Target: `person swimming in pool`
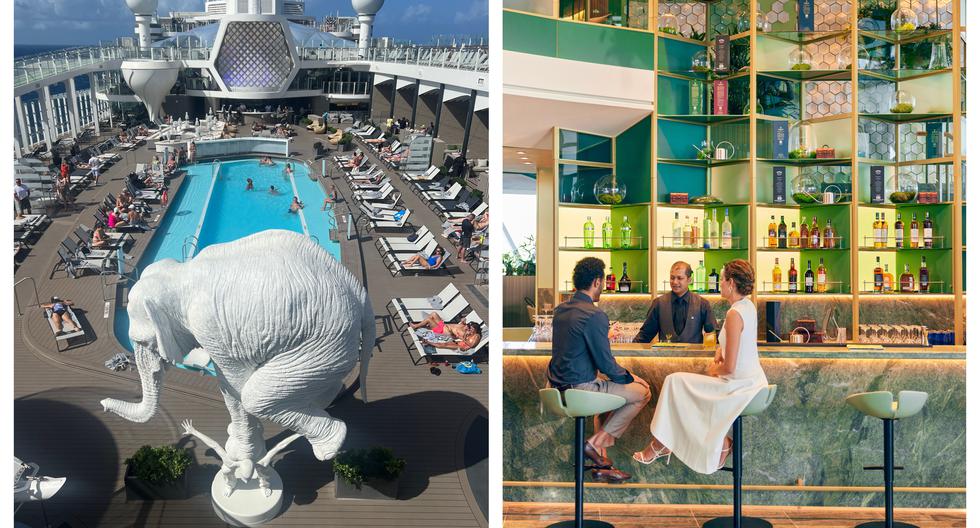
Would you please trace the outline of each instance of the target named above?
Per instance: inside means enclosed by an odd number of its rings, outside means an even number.
[[[254,184],[252,179],[251,178],[247,178],[247,183],[245,189],[246,190],[253,190],[254,188]]]
[[[269,166],[274,165],[274,163],[271,159],[270,157],[266,156],[267,157],[263,157],[260,161],[259,164],[265,166]]]
[[[482,332],[480,324],[473,322],[452,324],[444,322],[437,312],[432,312],[422,321],[411,325],[417,336],[427,345],[439,348],[449,348],[463,350],[467,350],[477,345],[482,337]]]
[[[291,163],[287,163],[284,170],[284,175],[285,177],[289,177],[293,175],[293,169],[291,165]]]
[[[445,256],[445,252],[441,247],[437,247],[432,255],[428,257],[424,257],[421,253],[414,255],[402,262],[402,265],[406,267],[420,267],[424,269],[433,269],[437,268],[443,264]]]
[[[270,185],[269,192],[269,194],[274,195],[278,195],[280,194],[278,190],[276,189],[274,185]]]
[[[298,213],[304,206],[303,202],[299,201],[297,196],[294,196],[293,200],[290,206],[289,211],[291,213]]]

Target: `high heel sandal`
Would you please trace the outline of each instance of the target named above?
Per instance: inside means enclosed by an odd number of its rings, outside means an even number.
[[[651,464],[660,458],[667,457],[666,464],[669,465],[670,460],[672,453],[665,445],[660,449],[654,449],[654,456],[648,460],[643,459],[643,452],[635,452],[633,455],[633,459],[645,465],[649,465]]]
[[[724,446],[721,452],[724,455],[718,469],[719,471],[725,467],[725,463],[732,452],[733,446],[731,443],[727,448]]]

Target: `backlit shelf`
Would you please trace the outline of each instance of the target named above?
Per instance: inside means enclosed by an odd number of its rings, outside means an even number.
[[[835,31],[782,31],[758,32],[758,37],[769,38],[801,45],[806,45],[847,36],[850,34],[850,30],[839,30]]]
[[[896,124],[923,121],[952,119],[952,114],[948,113],[860,113],[859,117]]]
[[[893,82],[904,81],[939,75],[952,73],[952,68],[946,68],[944,69],[863,69],[859,70],[859,77],[885,80]]]
[[[825,165],[838,166],[851,165],[851,158],[788,158],[784,159],[764,158],[758,158],[758,161],[778,165],[801,166],[820,166]]]
[[[749,162],[749,158],[739,158],[718,160],[714,159],[685,159],[663,158],[658,158],[658,163],[674,164],[681,165],[705,167],[713,167],[745,163]]]
[[[930,29],[918,29],[911,31],[877,30],[864,30],[858,29],[859,36],[867,37],[895,44],[903,44],[932,38],[945,35],[949,35],[953,32],[949,29],[940,29],[936,30]]]
[[[667,114],[659,114],[657,118],[676,121],[693,124],[702,124],[706,125],[711,124],[735,123],[749,120],[749,115],[741,115],[737,114],[731,115],[705,114],[691,114],[687,115]]]
[[[729,207],[733,208],[738,207],[747,207],[749,203],[722,203],[700,204],[695,203],[681,204],[672,204],[668,202],[657,202],[657,208],[667,208],[690,209],[703,209],[710,208]]]
[[[832,70],[824,69],[802,69],[800,70],[767,70],[759,71],[757,75],[765,77],[797,82],[810,81],[847,81],[851,79],[851,74],[850,70],[844,69],[836,69]]]

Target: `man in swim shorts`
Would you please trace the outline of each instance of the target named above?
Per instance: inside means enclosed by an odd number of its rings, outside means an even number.
[[[423,321],[416,323],[411,323],[411,327],[415,330],[417,336],[427,345],[442,348],[447,348],[463,350],[467,350],[477,345],[482,337],[482,331],[480,326],[477,322],[459,323],[445,323],[437,312],[431,312]]]

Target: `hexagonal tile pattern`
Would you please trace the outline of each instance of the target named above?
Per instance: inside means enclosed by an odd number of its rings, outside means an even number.
[[[659,3],[659,17],[668,14],[673,14],[677,19],[680,33],[685,36],[689,36],[694,32],[704,33],[705,29],[704,16],[705,8],[703,3]]]
[[[257,89],[271,91],[277,91],[283,87],[293,68],[293,63],[282,25],[278,22],[229,22],[226,27],[215,61],[215,68],[226,86],[231,90]]]

